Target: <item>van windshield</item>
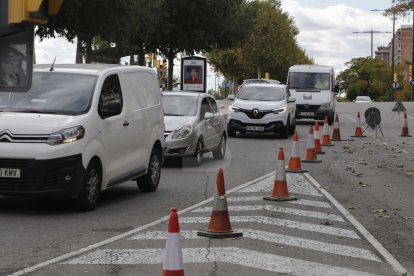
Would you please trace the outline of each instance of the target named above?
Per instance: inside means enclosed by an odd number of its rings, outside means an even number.
[[[91,75],[54,72],[33,72],[32,86],[28,92],[0,92],[0,112],[17,112],[40,113],[52,114],[73,115],[85,114],[89,110],[97,76]]]
[[[290,89],[309,90],[330,90],[330,73],[321,73],[299,72],[290,72],[288,82]]]

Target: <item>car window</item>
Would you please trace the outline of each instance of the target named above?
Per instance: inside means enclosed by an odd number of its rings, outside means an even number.
[[[201,111],[200,118],[204,118],[205,113],[208,112],[212,112],[212,109],[209,102],[207,98],[203,98],[201,104]]]
[[[285,99],[285,89],[277,87],[267,87],[251,86],[247,86],[242,88],[237,97],[238,98],[244,100],[270,101],[280,101]]]
[[[122,96],[120,84],[119,80],[118,75],[114,74],[107,77],[104,82],[102,88],[100,96],[99,104],[98,109],[98,113],[102,116],[101,114],[105,111],[107,107],[110,102],[119,102],[121,105],[121,113],[122,111]],[[119,114],[115,114],[115,115],[119,115],[120,113]]]
[[[216,113],[218,112],[218,108],[216,102],[213,98],[207,98],[209,102],[211,108],[211,112]]]
[[[194,96],[176,95],[165,95],[165,93],[162,97],[162,104],[164,111],[165,116],[194,116],[197,114],[198,106],[198,97]]]

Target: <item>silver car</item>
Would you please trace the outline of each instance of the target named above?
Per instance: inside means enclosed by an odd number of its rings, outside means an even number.
[[[215,99],[209,94],[198,92],[162,92],[162,103],[164,110],[165,134],[165,157],[191,157],[192,162],[198,167],[201,163],[203,158],[203,154],[207,152],[212,152],[215,159],[223,159],[225,155],[227,134],[225,124],[225,119],[218,109]]]

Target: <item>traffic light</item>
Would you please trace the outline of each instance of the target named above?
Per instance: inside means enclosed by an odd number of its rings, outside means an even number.
[[[265,74],[265,79],[269,79],[269,73],[267,71]]]
[[[411,77],[412,77],[412,65],[409,65],[408,70],[408,76]]]
[[[397,82],[398,81],[397,74],[398,73],[394,73],[393,76],[393,82]]]
[[[27,22],[35,24],[43,24],[47,23],[50,15],[55,15],[58,13],[61,6],[64,0],[8,0],[8,23],[11,24]]]

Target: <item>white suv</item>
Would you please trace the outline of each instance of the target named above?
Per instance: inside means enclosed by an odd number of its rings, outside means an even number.
[[[44,65],[35,67],[31,89],[27,92],[0,92],[0,195],[22,195],[73,198],[79,210],[93,210],[98,200],[101,191],[128,180],[136,180],[140,191],[151,192],[156,190],[160,180],[164,143],[164,124],[161,97],[155,72],[148,68],[136,66],[90,65]]]
[[[285,85],[281,84],[247,84],[241,89],[234,101],[229,107],[227,121],[227,132],[230,137],[234,137],[237,132],[245,133],[248,132],[265,133],[263,132],[279,133],[282,138],[287,138],[289,134],[293,134],[296,126],[295,112],[296,110],[295,103],[296,99],[291,97]]]

